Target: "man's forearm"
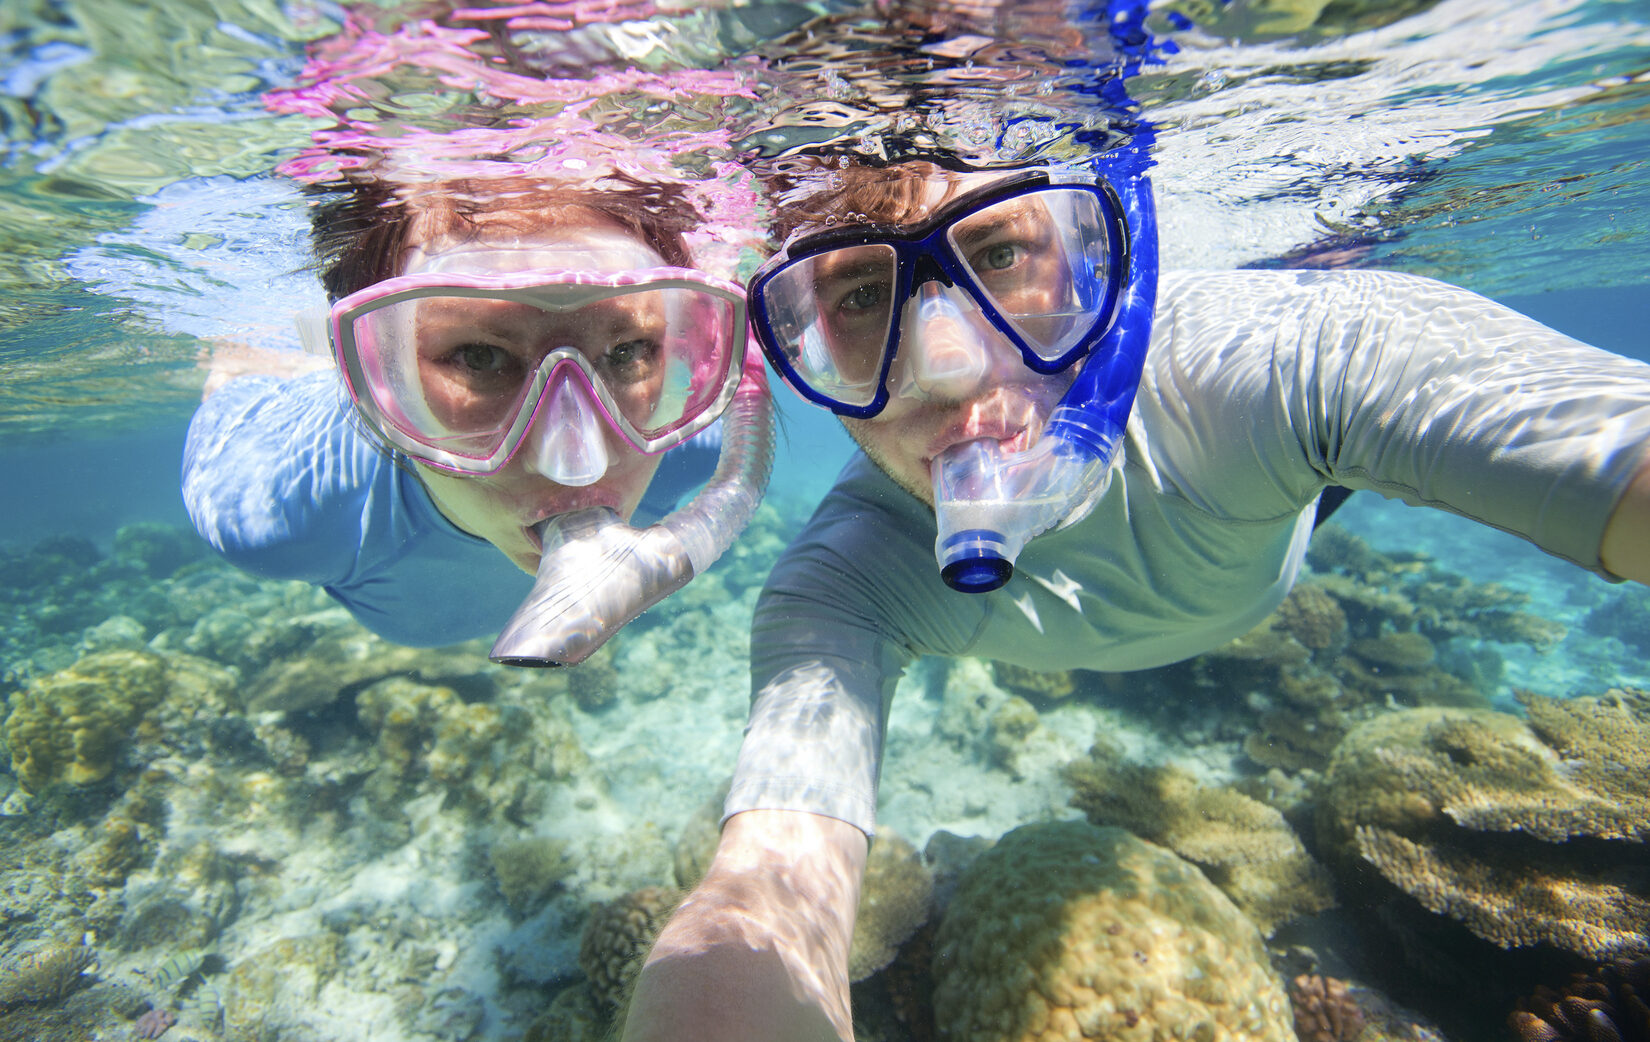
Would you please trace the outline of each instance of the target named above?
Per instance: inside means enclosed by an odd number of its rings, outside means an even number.
[[[1650,585],[1650,464],[1640,471],[1615,509],[1606,527],[1600,550],[1601,562],[1612,574]]]
[[[867,846],[864,835],[847,823],[803,812],[749,811],[730,819],[707,877],[668,922],[644,965],[625,1021],[624,1042],[816,1042],[853,1039],[846,960]]]

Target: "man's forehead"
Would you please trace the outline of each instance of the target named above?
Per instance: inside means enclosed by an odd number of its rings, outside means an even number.
[[[834,204],[829,211],[821,210],[816,217],[797,226],[788,239],[792,241],[800,237],[828,229],[863,223],[904,226],[922,224],[958,196],[1016,175],[1014,171],[957,172],[935,167],[918,172],[907,168],[894,167],[885,169],[883,177],[864,178],[845,188],[824,190],[819,194],[834,197]],[[887,209],[877,203],[894,193],[901,198],[901,213],[895,218],[878,211]]]

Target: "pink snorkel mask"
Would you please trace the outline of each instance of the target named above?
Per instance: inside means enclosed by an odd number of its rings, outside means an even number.
[[[513,248],[480,244],[427,256],[413,250],[406,273],[341,299],[331,309],[327,333],[359,413],[385,441],[426,465],[461,475],[493,474],[525,447],[534,454],[537,471],[564,485],[591,485],[606,471],[606,428],[640,452],[657,453],[685,441],[714,421],[731,401],[739,382],[746,337],[745,297],[739,286],[695,271],[659,265],[657,254],[626,238],[588,232],[569,242]]]
[[[769,477],[772,451],[771,405],[760,355],[748,355],[744,294],[738,286],[691,270],[664,266],[618,271],[589,270],[658,257],[631,242],[617,252],[596,250],[586,242],[520,249],[480,247],[410,259],[412,271],[337,301],[327,326],[333,352],[362,418],[390,444],[427,465],[461,475],[493,474],[520,451],[535,451],[539,472],[561,484],[594,484],[606,469],[606,430],[646,453],[663,452],[724,417],[723,447],[716,472],[697,497],[653,526],[636,530],[610,508],[591,508],[553,517],[537,526],[543,548],[534,588],[497,639],[490,657],[504,664],[537,666],[577,664],[620,628],[714,562],[753,516]],[[584,263],[586,270],[529,266],[558,261]]]

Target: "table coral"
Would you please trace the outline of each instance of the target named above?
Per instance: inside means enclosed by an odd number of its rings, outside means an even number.
[[[10,751],[13,771],[26,790],[34,794],[56,782],[86,785],[101,781],[113,772],[120,754],[139,719],[165,697],[168,689],[168,670],[164,659],[148,651],[118,649],[89,654],[68,668],[41,678],[10,697],[11,713],[4,726],[4,741]]]
[[[1116,829],[1068,822],[1020,827],[970,866],[947,910],[936,941],[934,1006],[941,1035],[956,1042],[1054,1042],[1058,1040],[1103,1039],[1133,1042],[1176,1037],[1251,1042],[1292,1041],[1290,1006],[1253,925],[1193,866],[1165,850]]]
[[[1200,785],[1188,772],[1174,766],[1149,766],[1122,762],[1097,746],[1086,759],[1069,764],[1064,775],[1074,791],[1072,805],[1084,811],[1091,824],[1118,826],[1166,847],[1203,867],[1208,876],[1268,935],[1284,922],[1334,906],[1327,873],[1313,860],[1279,811],[1233,789]]]
[[[1650,700],[1621,696],[1598,699],[1546,700],[1526,696],[1535,729],[1513,716],[1485,711],[1426,708],[1400,711],[1372,719],[1351,731],[1333,758],[1318,815],[1319,839],[1343,871],[1356,874],[1364,865],[1435,913],[1450,916],[1486,940],[1507,948],[1549,943],[1593,959],[1650,951],[1650,871],[1643,844],[1650,831],[1650,776],[1644,769],[1650,731]]]
[[[933,880],[918,851],[906,840],[890,830],[882,829],[870,848],[862,883],[849,956],[849,980],[859,982],[891,962],[899,948],[927,919],[933,895]]]

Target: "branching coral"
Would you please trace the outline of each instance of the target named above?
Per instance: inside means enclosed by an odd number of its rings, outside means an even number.
[[[579,964],[588,979],[593,999],[599,1008],[613,1010],[622,1005],[653,941],[682,896],[678,890],[660,887],[645,887],[598,906],[592,911],[581,936]]]
[[[1353,729],[1334,756],[1319,809],[1319,838],[1347,871],[1366,864],[1431,911],[1456,919],[1481,937],[1507,948],[1546,942],[1597,959],[1650,950],[1650,874],[1643,841],[1650,832],[1650,777],[1644,769],[1650,702],[1627,696],[1559,701],[1525,696],[1538,730],[1509,715],[1476,710],[1414,709],[1380,716]]]
[[[1327,875],[1307,852],[1279,811],[1233,789],[1200,785],[1187,771],[1171,766],[1154,767],[1121,762],[1097,747],[1088,758],[1066,767],[1066,779],[1075,792],[1071,802],[1095,825],[1114,825],[1161,844],[1203,867],[1209,876],[1268,935],[1284,922],[1334,906]]]
[[[933,896],[933,880],[918,851],[906,840],[890,830],[881,830],[869,851],[849,954],[849,980],[858,982],[885,966],[894,958],[900,946],[926,921]]]
[[[58,943],[45,945],[30,951],[15,953],[0,969],[0,1008],[31,1004],[54,1004],[91,982],[90,973],[96,969],[96,956],[91,948],[81,944]]]
[[[1144,1038],[1223,1038],[1241,1042],[1292,1040],[1289,1005],[1252,924],[1190,864],[1121,830],[1070,822],[1022,827],[1010,833],[968,868],[947,910],[936,941],[934,1009],[941,1035],[956,1042],[1053,1042],[1057,1040]]]
[[[46,676],[11,697],[11,713],[4,726],[4,740],[10,751],[13,770],[27,791],[36,792],[59,781],[85,786],[105,779],[114,769],[121,751],[139,719],[167,695],[169,671],[163,658],[144,650],[118,649],[89,654],[67,669]]]
[[[1522,1042],[1650,1042],[1650,957],[1631,960],[1617,960],[1588,973],[1576,973],[1567,986],[1557,990],[1542,985],[1532,996],[1520,1000],[1507,1022]]]
[[[1345,614],[1338,603],[1320,583],[1302,582],[1294,587],[1276,610],[1276,624],[1305,647],[1315,652],[1333,648],[1346,639],[1347,622]]]
[[[490,862],[501,893],[512,909],[519,914],[531,914],[568,875],[573,863],[565,842],[552,837],[528,836],[494,843],[490,851]]]

